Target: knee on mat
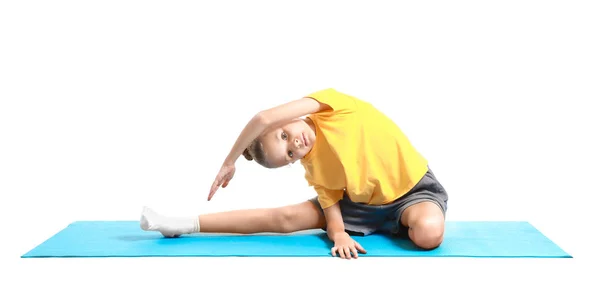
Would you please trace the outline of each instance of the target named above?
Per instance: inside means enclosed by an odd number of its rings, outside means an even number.
[[[416,222],[412,229],[412,240],[418,247],[429,250],[430,249],[434,249],[440,246],[443,241],[444,233],[444,222],[437,219],[424,218]]]

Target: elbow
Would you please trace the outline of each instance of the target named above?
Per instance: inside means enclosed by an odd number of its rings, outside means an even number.
[[[269,115],[263,111],[256,113],[255,115],[252,119],[253,122],[261,126],[262,126],[266,127],[270,125],[272,121],[269,117]]]

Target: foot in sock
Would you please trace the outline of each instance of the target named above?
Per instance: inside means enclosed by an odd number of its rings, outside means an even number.
[[[140,221],[140,227],[146,231],[157,231],[166,237],[178,237],[183,234],[195,233],[199,232],[199,221],[198,217],[172,217],[161,215],[157,213],[148,207],[144,207],[142,213]]]

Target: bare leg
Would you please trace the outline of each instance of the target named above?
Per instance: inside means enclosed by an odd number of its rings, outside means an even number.
[[[159,215],[149,209],[145,209],[140,222],[140,226],[144,230],[160,231],[164,235],[168,237],[176,237],[182,234],[198,232],[215,233],[229,233],[248,234],[265,232],[280,233],[288,233],[310,229],[316,229],[325,227],[325,219],[318,206],[309,201],[301,203],[277,208],[246,209],[199,215],[197,218],[172,218]]]
[[[444,234],[445,220],[443,213],[437,204],[427,201],[426,201],[412,205],[403,212],[401,220],[401,224],[409,228],[408,233],[410,238],[417,246],[427,250],[436,248],[442,243]]]
[[[325,218],[318,208],[320,208],[308,200],[302,203],[275,208],[246,209],[200,215],[199,218],[201,232],[216,233],[231,233],[248,234],[265,232],[280,233],[288,233],[310,229],[316,229],[325,227]]]

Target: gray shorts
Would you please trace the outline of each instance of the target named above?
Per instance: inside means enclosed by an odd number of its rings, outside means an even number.
[[[362,203],[351,202],[346,193],[339,203],[346,232],[352,235],[368,235],[374,233],[383,233],[406,237],[408,236],[408,230],[400,221],[403,212],[410,206],[423,201],[429,201],[434,203],[439,206],[445,216],[447,208],[448,195],[445,189],[436,178],[431,170],[428,170],[424,177],[407,193],[391,203],[384,205],[369,205]],[[317,196],[309,200],[317,205],[322,212]]]

